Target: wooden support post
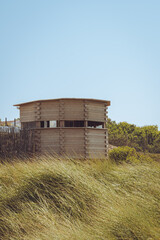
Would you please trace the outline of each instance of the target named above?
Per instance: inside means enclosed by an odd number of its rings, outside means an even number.
[[[64,120],[60,120],[60,127],[64,127]]]
[[[60,147],[60,155],[63,155],[65,150],[64,145],[65,145],[64,138],[64,130],[62,129],[60,129],[59,134],[59,139],[60,143],[59,141]]]
[[[35,105],[35,119],[36,121],[40,121],[41,117],[41,102],[37,102]]]
[[[16,127],[16,119],[14,117],[14,127]]]
[[[86,160],[88,155],[87,153],[88,151],[88,140],[87,142],[88,138],[88,134],[87,130],[88,124],[88,113],[87,102],[85,99],[83,103],[84,103],[84,128],[85,126],[84,131],[84,156]]]
[[[105,134],[105,157],[109,156],[108,155],[108,131],[106,131]]]
[[[7,126],[7,117],[5,117],[5,126]]]
[[[40,121],[36,121],[36,128],[40,128]]]
[[[64,120],[64,101],[61,100],[59,101],[59,120]],[[61,121],[60,121],[60,127],[62,127],[61,125]],[[64,126],[63,127],[64,127]]]

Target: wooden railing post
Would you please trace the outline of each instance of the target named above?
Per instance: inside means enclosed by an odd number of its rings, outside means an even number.
[[[5,117],[5,126],[7,126],[7,117]]]
[[[14,127],[16,127],[16,119],[14,117]]]

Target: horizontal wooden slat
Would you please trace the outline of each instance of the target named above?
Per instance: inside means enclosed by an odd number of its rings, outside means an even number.
[[[106,158],[106,154],[104,153],[96,153],[92,152],[94,153],[87,153],[87,157],[90,158],[94,159],[95,158]]]
[[[60,149],[59,138],[59,129],[49,129],[49,132],[48,129],[44,129],[42,130],[41,131],[41,150],[44,151],[55,152],[59,153]]]
[[[88,110],[90,112],[103,113],[107,112],[106,111],[106,109],[105,108],[95,107],[89,107],[85,109]]]
[[[35,119],[35,105],[36,104],[33,103],[29,104],[25,106],[21,106],[20,109],[20,118],[21,122],[27,122],[34,121]]]
[[[92,102],[88,102],[86,105],[86,107],[94,107],[99,108],[97,107],[102,108],[104,107],[105,109],[105,105],[102,103]]]
[[[90,146],[86,148],[88,149],[86,150],[93,152],[101,152],[105,151],[106,148],[104,147],[97,147],[91,146],[93,147]]]
[[[52,145],[59,144],[59,139],[55,140],[56,139],[46,139],[48,138],[45,139],[41,137],[41,143],[45,143],[52,144]]]
[[[84,118],[84,108],[83,101],[65,101],[64,108],[64,119],[67,120],[72,120],[70,119],[77,120],[83,120]]]
[[[56,102],[42,102],[41,107],[41,119],[44,120],[58,120],[59,118],[59,101],[54,101]]]
[[[105,146],[105,142],[104,141],[102,142],[98,142],[94,141],[96,142],[91,141],[93,142],[86,141],[86,145],[87,147],[91,146],[98,147],[104,147]]]

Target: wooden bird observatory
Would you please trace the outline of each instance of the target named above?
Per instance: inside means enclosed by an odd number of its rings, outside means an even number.
[[[20,109],[20,116],[21,126],[22,130],[28,130],[34,132],[34,143],[36,152],[53,152],[59,155],[78,156],[84,158],[88,158],[107,157],[108,149],[108,134],[106,126],[107,118],[107,110],[110,105],[110,101],[103,100],[89,99],[68,98],[40,100],[13,105]]]

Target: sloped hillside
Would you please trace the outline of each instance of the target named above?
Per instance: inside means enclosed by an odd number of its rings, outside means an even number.
[[[117,165],[109,161],[94,161],[76,162],[71,159],[62,160],[47,156],[46,157],[36,158],[23,162],[17,161],[10,163],[2,164],[0,168],[0,240],[62,240],[64,239],[69,240],[73,239],[78,240],[127,239],[160,239],[160,164],[155,162],[134,164],[123,164]]]

